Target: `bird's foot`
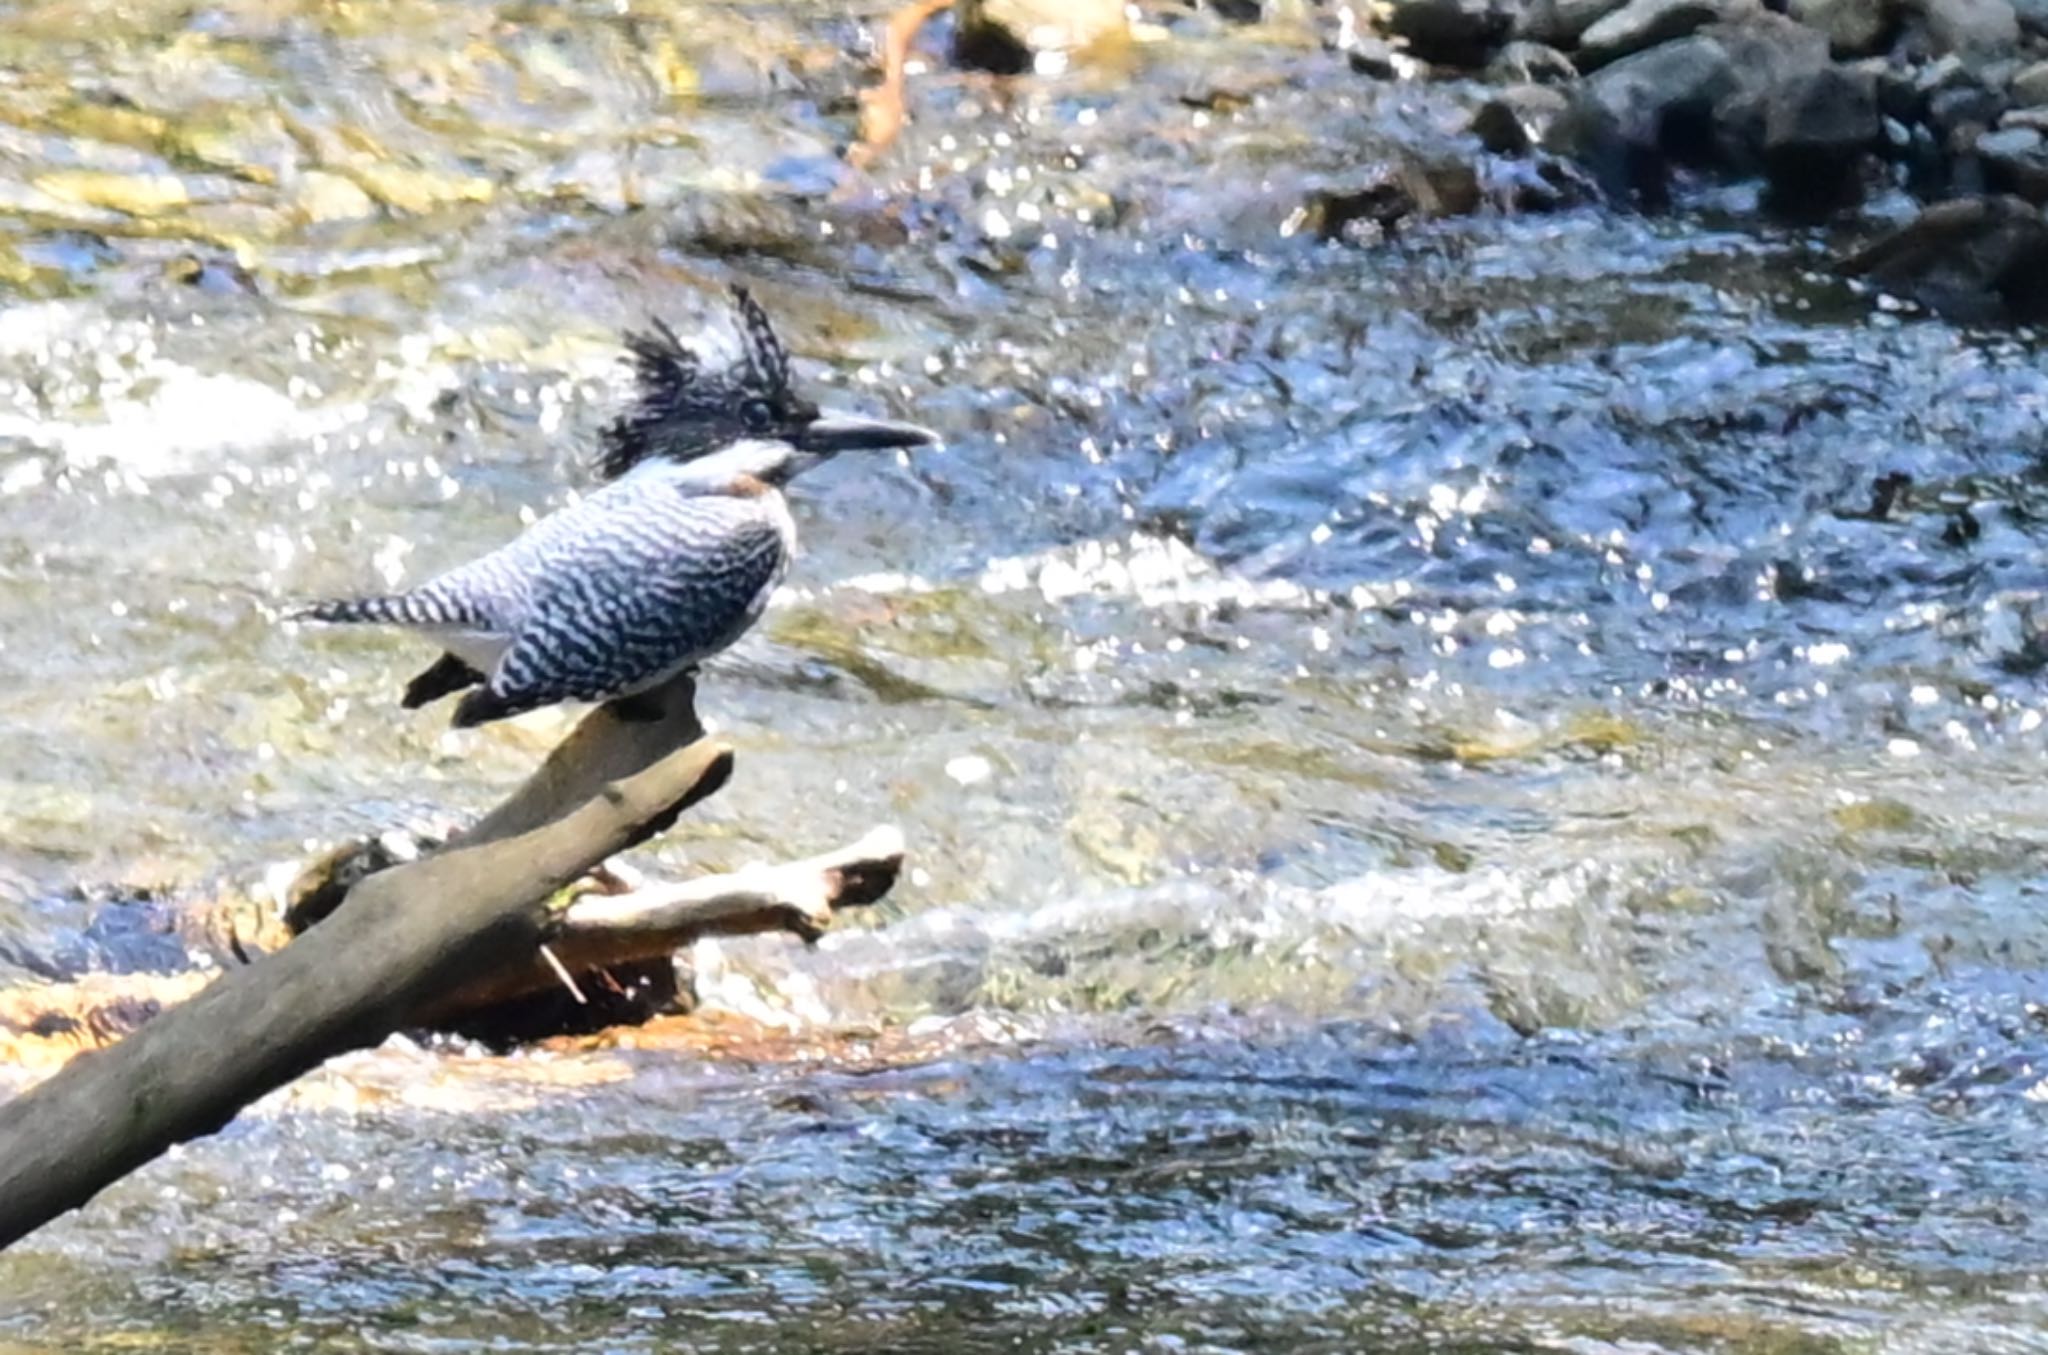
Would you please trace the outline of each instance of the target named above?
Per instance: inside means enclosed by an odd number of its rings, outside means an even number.
[[[510,702],[485,687],[470,690],[457,705],[451,723],[454,728],[467,728],[516,714],[531,707]]]
[[[408,709],[414,709],[454,692],[485,681],[485,675],[463,660],[451,654],[443,654],[435,663],[412,678],[404,692],[401,704]]]
[[[625,723],[656,723],[667,717],[667,706],[658,691],[639,693],[614,699],[607,703],[607,708],[615,718]]]

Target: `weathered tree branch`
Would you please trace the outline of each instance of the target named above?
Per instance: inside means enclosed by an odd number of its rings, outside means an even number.
[[[624,720],[609,705],[588,714],[519,789],[462,835],[461,843],[470,846],[520,835],[597,795],[606,785],[632,777],[672,751],[702,739],[704,732],[695,707],[695,679],[685,676],[637,699],[642,708],[660,707],[658,720]]]
[[[824,932],[839,910],[871,904],[891,891],[900,873],[904,855],[900,832],[883,827],[838,850],[800,861],[697,877],[680,883],[659,882],[608,894],[584,894],[554,916],[548,945],[582,988],[605,985],[599,971],[628,973],[634,965],[665,960],[703,936],[791,932],[809,941]],[[199,970],[162,974],[91,974],[69,981],[0,992],[0,1061],[55,1068],[82,1050],[110,1044],[202,989],[209,977]],[[513,1032],[527,1027],[523,1016],[501,1028],[493,1012],[502,1004],[559,987],[560,977],[552,967],[535,957],[494,970],[472,973],[453,991],[436,994],[404,1020],[404,1028]],[[228,910],[242,954],[277,949],[290,942],[291,933],[278,921],[255,929],[240,902]],[[347,879],[365,879],[351,860],[342,880],[332,880],[332,868],[320,870],[319,895],[343,896]],[[199,943],[213,947],[229,964],[230,944],[214,937],[208,923]]]
[[[458,844],[419,862],[371,875],[351,889],[341,907],[291,944],[221,978],[108,1049],[82,1054],[40,1086],[0,1106],[0,1248],[86,1200],[176,1143],[218,1131],[245,1105],[340,1052],[376,1044],[432,1000],[478,972],[526,965],[551,929],[550,899],[608,857],[668,828],[683,809],[719,789],[731,772],[731,751],[699,737],[689,682],[671,686],[661,720],[624,722],[608,709],[592,713],[526,784]]]
[[[453,1024],[577,974],[648,964],[703,936],[789,929],[810,940],[830,925],[835,909],[871,903],[892,888],[904,859],[900,833],[882,828],[840,850],[801,861],[604,894],[565,894],[610,856],[666,829],[683,809],[720,789],[731,770],[731,752],[704,737],[686,677],[653,696],[657,717],[630,721],[609,707],[590,713],[517,792],[449,845],[419,860],[392,866],[390,853],[346,856],[292,902],[290,939],[152,1018],[154,999],[111,995],[116,1027],[147,1020],[115,1045],[79,1054],[41,1085],[0,1106],[0,1249],[179,1143],[220,1129],[250,1102],[342,1051],[373,1045],[403,1026]],[[542,962],[544,944],[562,968]]]
[[[614,894],[583,894],[555,918],[547,944],[565,970],[574,974],[666,957],[704,936],[790,931],[810,941],[830,927],[837,909],[868,905],[886,894],[899,876],[904,854],[902,835],[895,828],[879,828],[839,850],[796,862],[752,865],[732,873],[708,875],[676,883],[657,883]],[[491,970],[434,1001],[413,1018],[419,1025],[441,1025],[527,993],[556,986],[560,980],[555,969],[537,957],[527,963]]]
[[[572,902],[562,915],[561,930],[565,943],[596,948],[637,943],[664,951],[673,949],[676,938],[718,934],[743,934],[782,927],[814,939],[830,926],[834,907],[871,902],[887,891],[901,865],[905,848],[900,831],[886,826],[837,851],[790,863],[749,865],[736,872],[635,889],[623,894],[588,894]],[[761,925],[761,914],[773,915],[774,926]]]

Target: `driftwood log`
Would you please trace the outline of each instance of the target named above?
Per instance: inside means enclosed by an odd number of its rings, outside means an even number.
[[[365,877],[290,943],[232,969],[106,1049],[81,1053],[41,1084],[0,1106],[0,1249],[91,1197],[178,1143],[218,1131],[248,1104],[339,1053],[375,1045],[398,1029],[435,1024],[606,966],[665,956],[698,936],[775,929],[812,937],[829,924],[834,908],[870,902],[890,889],[902,864],[901,837],[885,828],[844,849],[809,860],[600,895],[571,889],[609,857],[666,830],[683,810],[719,790],[732,772],[732,751],[705,735],[695,713],[693,683],[682,679],[663,692],[660,719],[625,722],[606,707],[592,712],[507,801],[436,853]]]

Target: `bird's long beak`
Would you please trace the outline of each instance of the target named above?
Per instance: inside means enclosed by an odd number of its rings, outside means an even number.
[[[799,445],[802,450],[820,453],[829,453],[852,450],[876,450],[934,445],[940,442],[939,436],[930,430],[915,424],[867,418],[830,411],[824,411],[807,425],[800,436]]]

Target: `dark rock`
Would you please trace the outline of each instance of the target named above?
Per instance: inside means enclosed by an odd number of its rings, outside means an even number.
[[[1965,85],[1938,90],[1929,97],[1923,119],[1941,136],[1949,137],[1964,129],[1980,130],[1994,124],[2003,110],[2004,102],[2000,95],[1982,86]]]
[[[1478,139],[1484,149],[1493,154],[1515,157],[1527,155],[1533,147],[1533,139],[1517,113],[1504,100],[1495,99],[1489,101],[1476,111],[1468,128]]]
[[[1381,179],[1357,189],[1319,190],[1310,195],[1306,204],[1307,218],[1319,241],[1358,240],[1368,225],[1381,236],[1394,237],[1400,223],[1416,211],[1416,201],[1396,179]]]
[[[954,56],[960,63],[1002,74],[1016,74],[1033,69],[1038,53],[1078,52],[1128,42],[1129,30],[1122,0],[962,0],[956,8]]]
[[[393,829],[378,837],[352,842],[333,850],[304,868],[287,890],[284,914],[285,924],[294,935],[305,932],[330,914],[356,884],[378,872],[417,860],[442,845],[444,839],[438,835]]]
[[[1928,181],[1934,191],[1929,196],[1948,197],[1978,197],[1989,193],[1989,180],[1984,162],[1977,149],[1977,143],[1987,129],[1974,125],[1959,128],[1942,143],[1945,154],[1936,172]]]
[[[1917,84],[1912,71],[1895,66],[1881,58],[1872,58],[1857,65],[1873,74],[1880,110],[1884,116],[1908,124],[1921,121],[1926,104],[1927,93]]]
[[[1807,217],[1853,203],[1860,197],[1863,161],[1883,135],[1873,80],[1837,66],[1829,66],[1785,80],[1766,95],[1761,155],[1775,208]]]
[[[256,295],[260,293],[259,284],[252,274],[232,259],[205,259],[187,253],[165,264],[164,275],[167,279],[193,287],[201,292],[217,295]]]
[[[2038,36],[2048,35],[2048,0],[2012,0],[2018,21],[2024,30]]]
[[[1889,519],[1913,486],[1913,478],[1909,473],[1894,470],[1877,477],[1872,484],[1870,505],[1865,515],[1869,520],[1884,521]]]
[[[1789,17],[1824,34],[1836,56],[1855,57],[1880,52],[1888,45],[1897,29],[1900,18],[1895,0],[1789,0],[1785,11]]]
[[[1961,198],[1928,207],[1915,221],[1877,241],[1836,265],[1844,276],[1866,278],[1889,291],[1912,298],[1945,316],[1965,322],[2011,321],[2024,324],[2048,320],[2048,221],[2036,207],[2013,196]]]
[[[1569,106],[1570,100],[1562,91],[1543,85],[1518,85],[1505,89],[1475,112],[1467,130],[1478,138],[1483,148],[1493,155],[1522,159],[1532,154],[1548,129]]]
[[[1589,27],[1625,5],[1628,0],[1530,0],[1517,20],[1516,37],[1556,47],[1574,47]]]
[[[1487,70],[1488,79],[1498,83],[1520,83],[1546,85],[1566,85],[1577,79],[1579,72],[1568,56],[1555,48],[1536,42],[1518,40],[1509,43],[1497,54]]]
[[[2009,55],[2019,39],[2019,21],[2012,0],[1911,0],[1923,20],[1936,51],[1974,57]]]
[[[1347,61],[1352,71],[1377,80],[1395,80],[1402,74],[1399,55],[1391,44],[1381,39],[1372,37],[1358,37],[1347,44],[1344,49]]]
[[[1374,167],[1360,187],[1319,191],[1310,195],[1306,205],[1308,222],[1320,241],[1357,240],[1377,235],[1391,239],[1397,236],[1401,225],[1411,219],[1426,220],[1470,214],[1484,204],[1484,196],[1478,170],[1464,157],[1444,158],[1403,157]]]
[[[1581,71],[1591,71],[1622,58],[1687,35],[1711,23],[1762,11],[1758,0],[1630,0],[1627,4],[1594,24],[1581,35],[1576,60]]]
[[[2015,74],[2008,87],[2008,93],[2012,103],[2022,107],[2035,107],[2048,106],[2048,60],[2028,65]]]
[[[1510,0],[1396,0],[1385,21],[1385,32],[1406,42],[1409,52],[1427,62],[1460,67],[1481,67],[1511,38],[1516,14]]]
[[[1981,134],[1975,141],[1975,151],[1982,161],[1986,184],[1994,192],[2009,193],[2037,205],[2048,202],[2048,139],[2037,129],[2015,126]]]

